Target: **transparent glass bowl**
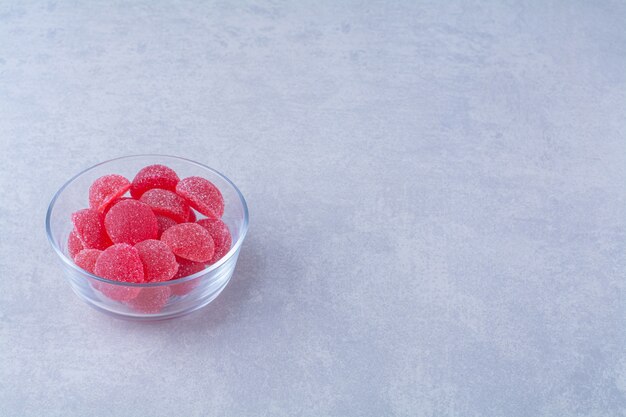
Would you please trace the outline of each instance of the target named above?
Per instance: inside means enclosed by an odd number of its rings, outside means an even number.
[[[59,258],[65,275],[75,293],[89,305],[100,311],[120,318],[146,321],[167,319],[182,316],[205,306],[217,297],[228,283],[233,273],[242,243],[248,228],[248,209],[243,195],[229,179],[215,170],[196,162],[178,157],[159,155],[138,155],[119,158],[104,162],[87,169],[73,177],[58,190],[50,202],[46,218],[46,228],[48,239]],[[222,219],[231,231],[232,245],[230,251],[216,263],[192,275],[172,281],[138,284],[113,281],[95,276],[75,265],[68,252],[67,244],[69,235],[73,228],[71,217],[72,212],[88,207],[88,189],[94,180],[105,174],[120,174],[131,180],[140,169],[150,164],[163,164],[175,170],[181,179],[190,176],[199,176],[207,179],[219,188],[224,198],[225,210]]]

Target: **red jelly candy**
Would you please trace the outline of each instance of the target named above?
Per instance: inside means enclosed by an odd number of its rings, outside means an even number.
[[[187,222],[193,223],[194,221],[195,223],[197,218],[194,210],[190,208],[189,215],[190,213],[188,220],[187,218]]]
[[[68,248],[68,252],[72,259],[76,256],[76,254],[85,248],[82,242],[78,236],[76,230],[72,230],[68,238],[68,242],[67,246]]]
[[[181,296],[187,294],[200,284],[200,278],[178,284],[176,284],[174,280],[188,276],[197,273],[205,268],[205,264],[192,261],[177,257],[177,261],[179,265],[178,271],[172,280],[174,281],[170,286],[172,294]]]
[[[156,188],[174,191],[179,180],[179,178],[173,170],[163,165],[156,164],[148,166],[140,170],[133,180],[130,190],[131,194],[134,198],[139,199],[147,190]]]
[[[157,238],[158,230],[158,226],[156,217],[149,206],[139,201],[129,199],[118,202],[110,209],[106,215],[104,223],[106,231],[111,239],[114,243],[126,243],[133,245],[144,240]]]
[[[161,287],[147,288],[143,288],[139,291],[138,295],[127,303],[131,308],[139,312],[149,314],[154,314],[160,312],[167,303],[171,292],[169,286],[159,286]]]
[[[183,198],[171,191],[156,188],[147,191],[141,196],[140,200],[151,207],[155,214],[170,217],[179,223],[186,222],[190,216],[190,208]]]
[[[164,231],[160,239],[167,244],[175,255],[185,259],[200,262],[207,262],[214,256],[214,243],[208,231],[201,226],[195,223],[183,223],[171,227]]]
[[[180,181],[176,187],[176,193],[185,198],[190,205],[201,213],[209,217],[219,218],[223,215],[224,209],[224,201],[221,193],[218,188],[209,181],[200,177],[189,177]]]
[[[101,253],[96,262],[94,272],[97,276],[114,281],[139,283],[144,281],[144,270],[138,250],[130,245],[122,243],[113,245]],[[128,287],[100,282],[94,282],[94,286],[106,296],[114,300],[121,301],[127,301],[133,299],[139,294],[140,287]]]
[[[103,278],[116,281],[131,282],[137,283],[144,282],[144,268],[138,250],[134,247],[128,244],[120,243],[111,246],[101,253],[96,263],[95,270],[95,274]]]
[[[96,179],[89,189],[89,204],[91,208],[97,210],[102,213],[116,200],[124,194],[130,189],[131,185],[130,181],[121,175],[113,174],[109,175],[106,175]]]
[[[91,209],[83,209],[72,214],[72,220],[77,237],[80,239],[84,247],[103,250],[112,244],[108,236],[103,225],[102,215],[95,210]]]
[[[178,269],[178,264],[174,255],[168,246],[163,241],[149,239],[138,243],[134,246],[139,251],[139,255],[144,266],[144,274],[146,282],[153,282],[166,281],[172,278],[176,273]]]
[[[95,270],[95,265],[97,260],[102,252],[102,251],[95,249],[85,249],[76,254],[74,260],[76,265],[88,272],[93,274]]]
[[[213,257],[209,262],[209,264],[213,264],[223,257],[230,249],[232,242],[232,238],[229,229],[223,221],[218,219],[205,218],[196,222],[206,229],[210,234],[213,239],[215,246],[215,252]]]
[[[158,232],[157,237],[160,238],[163,232],[169,228],[177,224],[177,222],[172,219],[168,217],[162,216],[157,215]]]

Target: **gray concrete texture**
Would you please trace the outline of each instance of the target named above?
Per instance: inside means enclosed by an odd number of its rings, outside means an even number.
[[[0,8],[0,416],[241,416],[264,415],[337,416],[626,416],[626,138],[626,3],[615,1],[378,1],[369,2],[3,1]],[[92,310],[73,295],[46,240],[42,223],[49,198],[65,180],[85,167],[110,158],[135,153],[163,153],[192,158],[226,173],[241,189],[250,205],[251,227],[231,283],[212,305],[183,319],[150,325],[119,321]]]

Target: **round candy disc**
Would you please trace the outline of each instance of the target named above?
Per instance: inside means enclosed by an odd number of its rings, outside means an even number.
[[[94,274],[95,266],[96,262],[100,255],[103,251],[95,249],[85,249],[76,254],[75,258],[74,258],[76,265],[90,273]]]
[[[145,280],[148,282],[153,282],[166,281],[172,278],[176,273],[178,269],[178,264],[174,255],[168,246],[163,241],[149,239],[138,243],[135,246],[139,253],[144,269]]]
[[[197,262],[207,262],[214,256],[214,243],[208,231],[201,226],[195,223],[183,223],[171,227],[164,231],[160,239],[167,244],[175,255],[185,259]]]
[[[229,229],[223,221],[219,219],[206,218],[196,222],[206,229],[210,234],[213,239],[215,246],[215,253],[213,257],[209,262],[209,264],[213,264],[223,257],[230,249],[232,242],[232,238]]]
[[[93,209],[83,209],[72,214],[72,220],[77,237],[80,239],[84,247],[103,250],[112,244],[108,236],[103,225],[102,216],[100,213]]]
[[[144,268],[138,250],[129,244],[121,243],[112,245],[101,253],[95,265],[95,275],[114,281],[129,282],[139,283],[144,281]]]
[[[170,217],[178,223],[185,222],[190,218],[190,210],[189,206],[183,198],[171,191],[156,188],[147,191],[141,196],[140,200],[151,207],[155,214]]]
[[[173,170],[163,165],[156,164],[148,166],[139,171],[132,183],[130,190],[131,194],[134,198],[139,199],[147,190],[156,188],[174,191],[179,180],[179,178]]]
[[[190,205],[201,213],[208,217],[221,218],[224,212],[224,202],[222,194],[216,186],[206,179],[199,177],[189,177],[180,181],[176,187],[176,193],[185,198]]]
[[[138,250],[132,246],[127,244],[122,243],[120,244],[114,244],[101,253],[96,262],[94,274],[100,277],[114,281],[139,283],[144,282],[144,270]],[[93,285],[108,298],[119,301],[127,301],[133,299],[139,294],[140,287],[126,287],[119,285],[105,283],[94,280]]]
[[[89,204],[91,208],[103,213],[109,206],[112,203],[128,191],[131,185],[128,179],[120,175],[114,174],[106,175],[96,179],[89,189]]]
[[[156,216],[148,205],[139,201],[129,199],[118,202],[107,212],[104,223],[106,231],[111,239],[114,243],[126,243],[133,245],[144,240],[157,238],[158,230],[158,226]]]

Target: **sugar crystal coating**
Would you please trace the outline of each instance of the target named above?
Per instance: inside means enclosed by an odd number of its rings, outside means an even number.
[[[157,215],[156,217],[157,219],[158,229],[157,238],[160,238],[163,232],[169,228],[177,224],[177,222],[169,217]]]
[[[103,250],[112,244],[108,236],[103,225],[102,215],[94,209],[82,209],[72,214],[72,220],[77,237],[79,238],[85,248],[90,248]]]
[[[158,230],[158,226],[156,216],[148,205],[139,201],[130,199],[118,202],[107,212],[104,223],[106,231],[111,239],[114,243],[126,243],[133,245],[144,240],[157,238]]]
[[[149,239],[138,243],[134,246],[138,251],[144,267],[144,274],[146,282],[155,282],[166,281],[172,278],[176,273],[178,269],[178,264],[174,255],[168,246],[164,242],[157,240]]]
[[[138,250],[129,244],[121,243],[112,245],[101,253],[96,263],[95,270],[95,274],[103,278],[115,281],[130,282],[139,283],[144,281],[144,268]]]
[[[183,223],[171,227],[164,231],[160,239],[167,244],[175,255],[188,260],[199,262],[207,262],[214,256],[214,243],[208,231],[201,226],[195,223]]]
[[[188,221],[190,214],[190,210],[189,206],[183,198],[171,191],[155,188],[147,191],[141,196],[140,200],[150,206],[155,214],[169,217],[179,223]]]
[[[131,308],[141,313],[154,314],[160,312],[167,303],[171,292],[169,286],[158,286],[160,287],[146,288],[141,288],[137,296],[127,303]]]
[[[179,178],[175,171],[163,165],[156,164],[154,165],[146,166],[138,172],[133,181],[130,189],[131,195],[138,200],[147,190],[156,188],[174,191],[179,180]]]
[[[124,243],[120,243],[111,246],[101,253],[96,262],[94,272],[97,276],[114,281],[138,283],[144,282],[144,268],[138,250],[132,246]],[[127,301],[134,298],[139,294],[140,288],[136,287],[128,287],[100,282],[94,281],[93,286],[109,298],[119,301]]]
[[[76,230],[71,230],[73,231],[69,234],[67,248],[68,246],[68,253],[72,258],[73,260],[76,255],[76,254],[85,248],[82,242],[78,236]]]
[[[189,177],[179,181],[176,187],[176,193],[185,198],[190,205],[201,213],[208,217],[217,218],[221,218],[224,212],[224,202],[222,194],[216,186],[206,179],[199,177]]]
[[[213,239],[215,246],[215,252],[213,257],[209,262],[209,264],[213,264],[223,257],[230,249],[232,242],[232,238],[229,229],[223,221],[219,219],[206,218],[197,221],[197,223],[206,229]]]
[[[113,174],[109,174],[101,177],[95,180],[89,189],[89,203],[90,207],[102,213],[116,200],[129,190],[131,185],[130,181],[121,175]]]
[[[76,254],[74,260],[76,265],[88,272],[93,274],[95,270],[95,266],[96,262],[100,255],[103,251],[95,249],[85,249]]]

